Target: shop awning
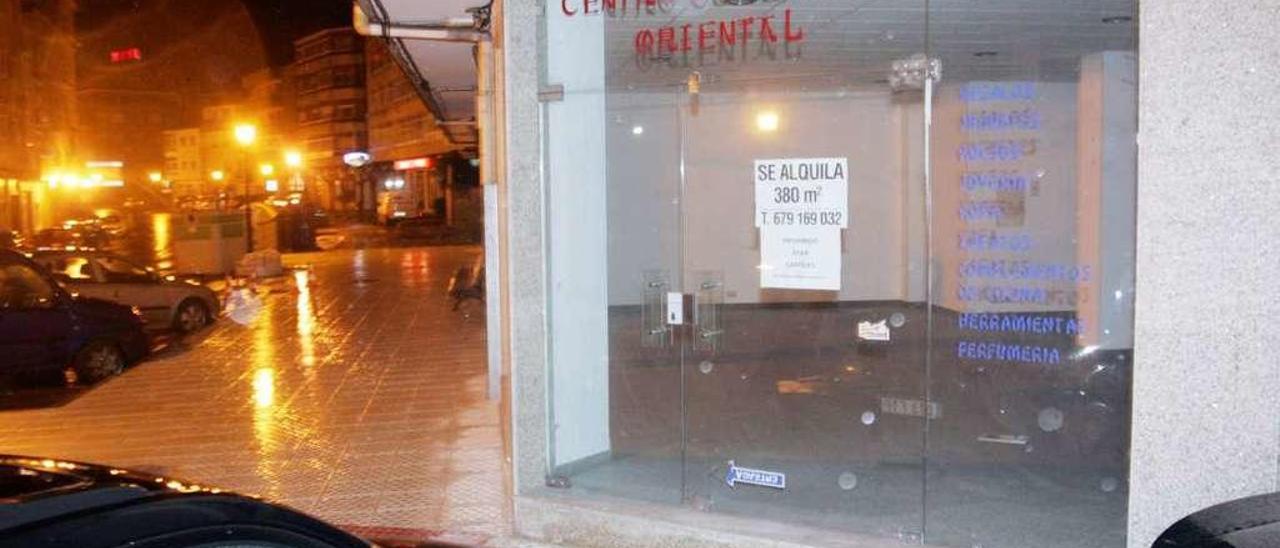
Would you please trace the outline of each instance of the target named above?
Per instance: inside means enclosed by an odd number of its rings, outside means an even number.
[[[387,40],[392,54],[415,86],[430,111],[436,116],[449,139],[458,145],[473,146],[477,143],[475,102],[476,82],[475,42],[483,37],[488,18],[488,0],[355,0],[357,31],[372,37],[380,36]]]

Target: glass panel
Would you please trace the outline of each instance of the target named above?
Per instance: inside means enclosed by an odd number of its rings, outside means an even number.
[[[686,81],[680,109],[683,126],[683,288],[698,304],[694,325],[685,331],[686,499],[696,509],[918,541],[922,525],[922,456],[924,400],[923,336],[923,95],[920,87],[897,81],[893,66],[925,53],[925,2],[889,0],[864,2],[804,1],[765,3],[679,14],[669,25],[699,29],[712,20],[718,32],[752,18],[740,57],[714,63],[677,55],[672,63],[656,65],[650,73]],[[770,24],[778,40],[768,41]]]
[[[550,397],[552,417],[550,486],[571,487],[575,493],[616,495],[656,502],[679,503],[682,489],[680,339],[666,317],[667,293],[680,292],[679,150],[678,115],[671,88],[657,87],[638,89],[620,80],[614,54],[630,47],[634,33],[623,13],[605,17],[593,1],[593,14],[584,14],[582,4],[547,3],[543,120],[546,137],[543,160],[548,198],[548,233],[551,348]]]
[[[929,255],[933,265],[930,391],[942,414],[928,428],[927,541],[948,546],[1124,546],[1125,540],[1130,371],[1132,331],[1136,105],[1136,1],[1094,0],[1067,3],[1024,0],[932,0],[929,7],[931,54],[940,60],[943,72],[932,102],[931,155],[933,231]]]
[[[926,3],[922,0],[690,2],[547,2],[543,83],[544,173],[547,186],[550,318],[550,487],[686,505],[697,509],[919,541],[923,533],[923,426],[934,407],[925,399],[925,129],[923,81]]]

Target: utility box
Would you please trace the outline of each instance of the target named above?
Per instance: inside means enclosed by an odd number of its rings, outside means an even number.
[[[233,272],[238,261],[246,252],[245,223],[244,215],[238,212],[189,212],[174,216],[174,263],[176,271],[183,274],[222,274]]]

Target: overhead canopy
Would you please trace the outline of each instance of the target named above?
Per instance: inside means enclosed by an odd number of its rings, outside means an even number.
[[[470,8],[484,8],[490,3],[486,0],[356,0],[357,9],[362,10],[368,22],[363,30],[357,14],[357,28],[371,36],[382,36],[388,40],[390,49],[434,115],[442,122],[441,126],[451,141],[463,145],[475,145],[477,141],[475,117],[476,68],[473,42],[469,41],[465,32],[439,39],[406,38],[391,31],[396,28],[419,29],[457,27],[461,30],[474,21]]]

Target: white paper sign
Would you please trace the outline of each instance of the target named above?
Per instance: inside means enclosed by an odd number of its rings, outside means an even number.
[[[819,227],[848,228],[848,163],[846,158],[813,158],[809,159],[776,159],[755,161],[755,226],[762,228],[774,226]]]
[[[838,291],[841,285],[841,230],[848,227],[848,158],[794,158],[757,160],[754,165],[755,207],[755,226],[760,229],[761,252],[761,288],[825,290]]]
[[[841,282],[841,248],[840,229],[832,227],[788,227],[773,226],[761,228],[761,287],[769,288],[828,290],[839,291]]]
[[[682,325],[684,316],[684,307],[683,294],[675,292],[668,292],[666,297],[667,303],[667,325]]]
[[[857,337],[862,340],[873,341],[887,342],[891,340],[890,330],[887,324],[887,320],[882,320],[879,322],[862,321],[857,324]]]

